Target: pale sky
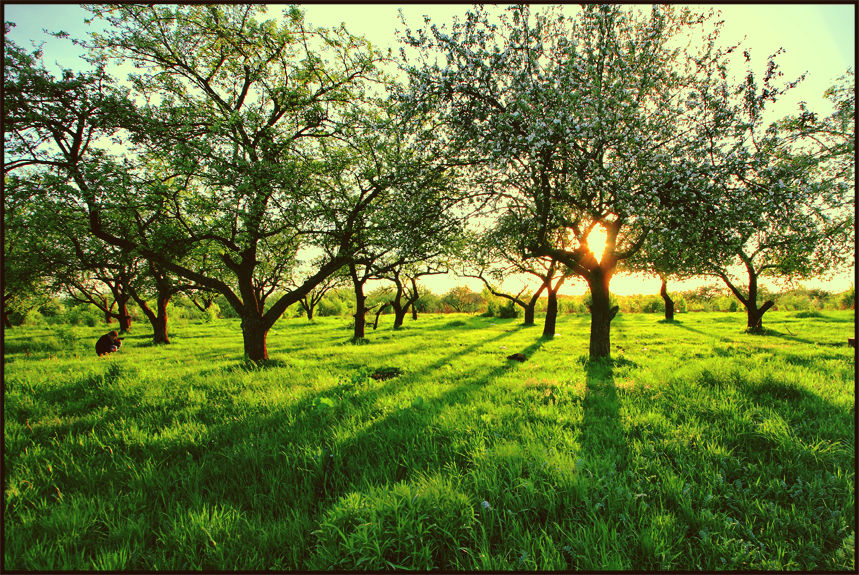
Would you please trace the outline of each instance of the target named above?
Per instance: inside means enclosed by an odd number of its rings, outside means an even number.
[[[755,70],[762,70],[766,58],[781,47],[786,50],[777,60],[786,82],[806,72],[806,80],[784,97],[773,113],[779,116],[795,112],[798,101],[805,101],[814,109],[826,114],[830,109],[822,106],[824,90],[855,63],[855,4],[725,4],[717,6],[725,22],[722,36],[726,43],[743,40],[743,46],[751,49]],[[454,15],[463,16],[470,4],[312,4],[302,6],[308,21],[317,26],[335,26],[343,22],[351,33],[364,36],[378,48],[398,50],[396,30],[403,28],[398,16],[398,8],[402,10],[408,26],[414,29],[422,26],[424,13],[438,24],[450,21]],[[24,47],[30,47],[30,41],[45,42],[45,64],[56,62],[63,67],[76,68],[83,63],[78,57],[79,51],[69,40],[60,40],[44,35],[42,29],[67,31],[74,37],[84,37],[91,27],[83,23],[87,13],[77,5],[68,4],[8,3],[4,5],[5,20],[17,23],[9,37]],[[612,291],[620,295],[658,292],[660,283],[655,277],[617,275],[612,282]],[[467,285],[478,292],[482,287],[480,281],[452,277],[436,276],[424,283],[437,294],[457,285]],[[803,285],[837,291],[849,289],[854,277],[852,270],[827,281],[803,282]],[[581,279],[567,281],[562,293],[585,294],[586,286]],[[674,283],[674,290],[693,289],[703,283],[716,283],[710,279]],[[283,6],[270,5],[269,16],[278,17]]]

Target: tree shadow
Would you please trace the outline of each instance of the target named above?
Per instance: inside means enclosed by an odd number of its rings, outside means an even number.
[[[587,361],[586,368],[586,388],[583,403],[582,437],[581,442],[584,467],[596,476],[608,478],[624,472],[628,465],[628,456],[625,435],[620,421],[619,408],[620,402],[614,380],[612,367],[616,363],[611,360]]]
[[[683,329],[690,331],[709,337],[713,337],[719,339],[724,342],[729,343],[734,343],[734,340],[729,339],[723,336],[712,333],[705,332],[701,330],[685,325],[681,322],[676,321],[671,323]]]

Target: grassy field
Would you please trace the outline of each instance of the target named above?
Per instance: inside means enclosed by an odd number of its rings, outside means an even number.
[[[394,333],[388,316],[364,345],[351,345],[349,323],[341,318],[280,320],[269,336],[270,363],[260,368],[242,363],[238,322],[174,325],[169,347],[152,347],[146,325],[138,324],[114,357],[97,358],[91,348],[103,328],[12,328],[5,338],[5,569],[239,570],[439,568],[447,570],[618,569],[733,570],[737,569],[854,570],[854,354],[845,341],[854,331],[853,311],[841,312],[769,312],[764,319],[767,336],[744,334],[745,315],[721,313],[681,314],[673,325],[652,314],[619,315],[613,323],[612,363],[587,362],[588,316],[560,316],[555,340],[540,340],[541,327],[523,328],[520,321],[458,315],[423,317]],[[383,368],[399,368],[400,376],[378,380],[369,376]],[[504,359],[517,351],[529,358],[521,363]]]

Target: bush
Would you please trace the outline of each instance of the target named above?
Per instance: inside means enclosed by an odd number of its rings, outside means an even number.
[[[852,288],[838,295],[838,309],[852,309],[855,304],[855,297],[854,286],[850,286]]]
[[[344,303],[344,302],[339,299],[324,297],[317,305],[315,312],[315,314],[321,317],[330,316],[340,316],[345,314],[348,309]]]
[[[664,313],[664,309],[665,307],[664,302],[660,296],[650,295],[652,296],[644,296],[641,305],[641,311],[647,313]]]
[[[559,296],[558,301],[558,309],[559,313],[568,314],[577,314],[588,313],[589,310],[586,307],[583,302],[583,298],[579,297],[571,297]]]
[[[497,317],[502,319],[506,319],[515,318],[519,316],[519,307],[512,300],[508,300],[505,304],[501,305],[497,310]]]
[[[65,308],[59,300],[55,299],[50,299],[45,301],[39,306],[38,311],[45,317],[53,320],[60,319],[65,312]]]
[[[105,325],[104,316],[102,312],[91,306],[76,306],[67,310],[63,316],[64,322],[73,325],[84,325],[90,327],[94,327],[98,325]]]
[[[213,302],[205,311],[203,318],[202,318],[205,323],[210,323],[222,317],[220,307],[217,303]]]
[[[23,324],[30,325],[43,325],[46,323],[43,315],[36,309],[31,309],[26,313],[24,317]]]

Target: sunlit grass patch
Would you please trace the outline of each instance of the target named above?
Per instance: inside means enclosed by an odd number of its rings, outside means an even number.
[[[542,340],[540,327],[526,328],[518,321],[463,316],[425,316],[395,332],[383,319],[367,345],[352,346],[345,319],[281,320],[269,336],[270,362],[260,367],[241,361],[241,335],[235,320],[177,326],[168,346],[148,346],[140,325],[118,353],[99,359],[89,347],[104,328],[77,328],[74,346],[50,351],[51,329],[6,333],[5,397],[6,565],[14,569],[202,570],[415,569],[475,570],[700,569],[852,569],[854,532],[854,354],[845,341],[853,326],[847,313],[827,312],[822,317],[769,312],[769,335],[745,335],[743,314],[681,314],[673,325],[648,314],[620,314],[612,334],[612,361],[588,362],[588,317],[560,316],[556,339]],[[522,352],[525,362],[505,359]]]

